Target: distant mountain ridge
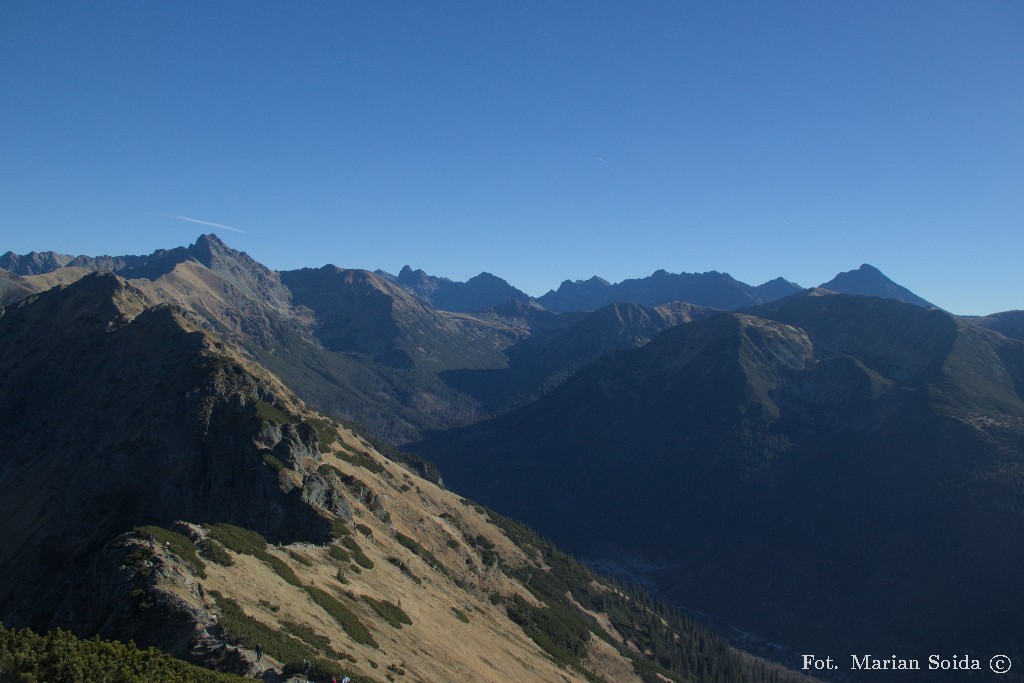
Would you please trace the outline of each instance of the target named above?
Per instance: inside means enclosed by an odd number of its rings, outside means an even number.
[[[398,276],[333,266],[276,272],[212,235],[201,235],[193,245],[158,250],[148,255],[73,257],[55,252],[3,256],[3,262],[30,275],[0,269],[0,307],[42,291],[68,284],[91,272],[112,272],[133,282],[152,299],[185,307],[295,387],[301,397],[332,416],[356,420],[380,437],[398,444],[416,440],[427,431],[474,423],[495,411],[536,399],[603,354],[644,344],[667,327],[708,315],[714,308],[676,300],[679,283],[689,284],[691,295],[730,305],[781,296],[797,287],[780,278],[752,288],[721,273],[672,275],[663,271],[626,284],[655,300],[672,299],[654,306],[616,301],[596,306],[593,311],[554,312],[497,277],[483,273],[462,284],[405,267]],[[590,292],[584,306],[600,303],[600,295],[620,290],[599,278],[591,278],[579,291]],[[662,315],[664,307],[682,307],[697,315]]]
[[[68,265],[75,257],[51,251],[41,252],[31,252],[22,256],[9,251],[0,256],[0,268],[14,274],[24,276],[45,273]]]
[[[563,281],[558,288],[535,299],[492,273],[483,272],[462,283],[405,265],[397,276],[378,269],[375,274],[400,285],[435,309],[468,313],[489,309],[511,302],[536,302],[554,313],[592,311],[614,303],[632,303],[653,307],[673,302],[683,302],[698,306],[723,310],[735,310],[781,299],[801,291],[802,287],[781,277],[753,286],[734,279],[728,274],[715,271],[673,274],[661,269],[646,277],[628,279],[613,284],[595,275],[587,280]],[[152,279],[182,259],[193,258],[207,266],[226,249],[248,259],[247,268],[255,267],[272,273],[242,252],[234,252],[214,235],[202,235],[193,246],[159,250],[147,256],[72,256],[51,251],[19,255],[9,251],[0,256],[0,268],[14,275],[27,276],[49,273],[65,267],[114,272],[127,277],[145,277]],[[818,287],[841,293],[888,298],[930,308],[933,304],[890,279],[874,266],[863,264],[858,269],[842,272]]]
[[[408,289],[437,309],[458,312],[471,312],[496,306],[514,301],[530,301],[531,297],[499,277],[483,272],[465,282],[457,282],[446,278],[429,275],[422,270],[414,270],[407,264],[396,277],[381,272]]]
[[[537,300],[552,311],[592,310],[608,304],[619,302],[656,306],[673,301],[681,301],[696,305],[724,310],[730,310],[761,303],[793,294],[802,289],[797,285],[779,278],[757,287],[738,281],[727,274],[714,271],[702,273],[670,273],[660,269],[647,278],[628,279],[613,285],[596,276],[586,281],[564,281],[557,290],[550,291]]]

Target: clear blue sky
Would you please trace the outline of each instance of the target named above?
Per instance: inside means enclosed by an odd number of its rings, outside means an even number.
[[[275,269],[334,264],[395,272],[406,264],[458,280],[489,270],[534,295],[541,294],[564,279],[642,277],[661,267],[672,272],[718,270],[754,285],[779,275],[810,287],[867,261],[937,305],[962,314],[1024,308],[1024,5],[1017,1],[558,2],[66,2],[11,1],[0,4],[0,252],[140,253],[189,243],[208,230]],[[233,227],[209,228],[177,216]]]

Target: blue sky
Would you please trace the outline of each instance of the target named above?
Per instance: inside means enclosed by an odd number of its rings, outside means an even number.
[[[248,2],[13,2],[0,4],[0,252],[141,253],[188,243],[209,230],[277,270],[333,264],[397,272],[405,264],[461,281],[485,269],[536,296],[568,279],[599,275],[613,282],[663,268],[672,272],[718,270],[754,285],[780,275],[809,287],[867,261],[948,311],[978,314],[1024,307],[1024,2],[862,1],[845,2]],[[234,228],[210,228],[179,216]]]

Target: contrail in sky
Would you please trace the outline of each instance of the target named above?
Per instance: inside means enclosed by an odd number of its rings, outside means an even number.
[[[231,226],[203,220],[182,216],[171,216],[174,218],[185,221],[198,224],[227,230],[244,234],[245,231]]]

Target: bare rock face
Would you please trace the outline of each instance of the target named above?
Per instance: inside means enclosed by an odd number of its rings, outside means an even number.
[[[274,454],[283,462],[300,472],[305,472],[312,468],[314,472],[321,459],[318,447],[318,440],[316,431],[306,423],[296,424],[285,424],[281,426],[281,440],[273,447]]]
[[[333,476],[329,478],[316,472],[303,478],[302,499],[309,504],[325,510],[347,522],[351,522],[353,518],[351,507],[346,499],[345,490],[337,478]]]

